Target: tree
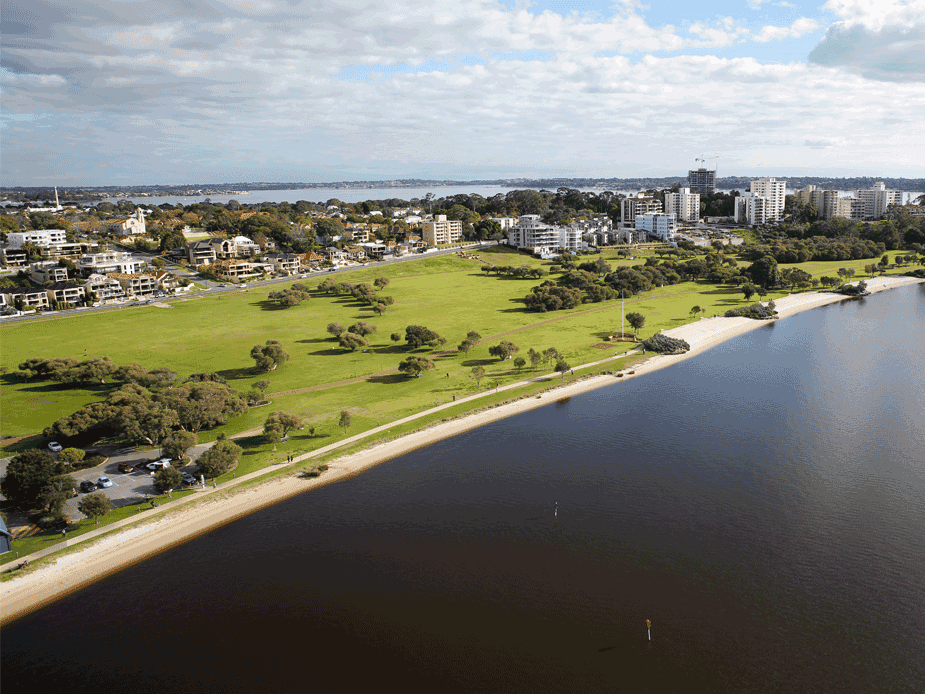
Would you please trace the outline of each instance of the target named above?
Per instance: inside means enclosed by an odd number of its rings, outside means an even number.
[[[389,284],[390,280],[385,277],[379,277],[374,280],[374,284],[376,288],[381,289],[385,288]]]
[[[251,357],[255,360],[257,369],[261,371],[269,371],[274,370],[281,364],[290,359],[289,355],[284,349],[279,341],[273,340],[268,340],[264,346],[257,345],[252,348],[251,353]]]
[[[514,361],[514,366],[519,370],[521,370],[526,364],[526,360],[522,357],[517,357]]]
[[[228,471],[238,460],[242,452],[241,448],[228,439],[218,441],[201,455],[197,461],[200,472],[205,476],[215,478]]]
[[[111,508],[111,502],[109,498],[101,492],[96,492],[84,496],[77,504],[78,511],[87,517],[95,519],[95,524],[99,524],[99,518],[107,514]]]
[[[410,325],[406,327],[405,338],[408,344],[412,348],[417,348],[426,345],[435,346],[441,337],[435,332],[423,326]]]
[[[69,465],[80,462],[85,459],[86,453],[82,449],[76,448],[66,448],[59,453],[58,454],[58,460]]]
[[[458,350],[462,353],[467,354],[471,349],[473,345],[469,340],[463,340],[458,346]]]
[[[887,254],[884,254],[881,258],[878,263],[880,270],[881,274],[884,272],[889,264],[889,259]]]
[[[346,328],[343,325],[336,322],[333,322],[328,324],[326,329],[328,333],[332,335],[335,339],[339,338],[341,334],[345,332]]]
[[[505,340],[497,345],[489,348],[489,354],[497,357],[502,361],[506,360],[515,353],[519,351],[519,347],[509,341]]]
[[[195,433],[182,430],[171,432],[162,442],[161,447],[163,455],[177,461],[185,456],[187,451],[198,443],[198,437]]]
[[[774,287],[780,285],[780,273],[778,269],[778,262],[773,256],[765,255],[754,261],[747,271],[753,282],[759,286]]]
[[[58,514],[61,510],[68,498],[73,495],[77,485],[75,479],[69,475],[61,475],[53,478],[41,489],[36,500],[39,507],[43,510],[53,514]]]
[[[751,283],[747,283],[742,286],[741,290],[743,294],[746,301],[749,301],[752,296],[756,293],[757,287]]]
[[[303,419],[297,415],[279,411],[270,413],[265,421],[264,428],[264,434],[270,442],[275,442],[285,437],[290,430],[298,428],[302,425]]]
[[[528,356],[530,360],[531,366],[535,370],[543,360],[543,355],[531,347],[528,352]]]
[[[476,381],[479,386],[481,381],[485,374],[485,369],[481,366],[474,366],[471,370],[471,375]]]
[[[348,332],[356,334],[364,337],[368,335],[373,334],[377,331],[377,327],[363,321],[359,321],[348,328]]]
[[[403,335],[399,332],[395,332],[390,335],[390,340],[394,342],[398,342],[402,339]]]
[[[339,336],[339,343],[342,348],[354,351],[359,347],[365,347],[369,345],[368,339],[364,336],[349,332],[345,332]]]
[[[410,355],[399,364],[398,369],[400,372],[417,377],[421,376],[423,372],[431,370],[435,367],[433,360],[428,357],[414,355]]]
[[[645,324],[645,316],[637,312],[633,312],[626,314],[626,319],[633,329],[638,332]]]
[[[154,487],[160,494],[181,487],[182,483],[182,479],[179,471],[171,466],[163,467],[154,474]]]
[[[698,305],[694,305],[691,309],[689,313],[693,316],[698,314],[699,313],[704,310]]]
[[[253,388],[257,389],[261,394],[261,396],[265,396],[267,390],[271,384],[269,380],[259,380],[253,384]]]
[[[556,363],[555,367],[555,371],[563,374],[571,369],[570,365],[565,360],[560,358]]]
[[[351,416],[349,412],[343,409],[340,414],[338,422],[338,426],[343,428],[345,434],[351,423]]]
[[[6,498],[15,504],[27,509],[35,506],[43,489],[51,483],[53,479],[64,474],[65,466],[60,462],[55,460],[50,453],[36,449],[27,449],[11,459],[7,466],[6,475],[2,483],[2,491]]]

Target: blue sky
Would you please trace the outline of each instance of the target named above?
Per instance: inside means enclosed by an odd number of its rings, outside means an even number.
[[[5,0],[2,19],[0,176],[4,185],[102,185],[203,182],[566,176],[592,177],[683,174],[703,152],[715,156],[721,174],[925,176],[925,0],[744,0],[619,2],[471,0],[327,0],[323,4],[273,0],[85,0]]]

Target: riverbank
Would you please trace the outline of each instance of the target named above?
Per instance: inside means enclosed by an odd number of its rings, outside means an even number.
[[[765,322],[741,318],[714,317],[700,320],[665,333],[689,341],[691,352],[678,356],[655,356],[643,363],[635,365],[618,380],[612,375],[596,376],[572,382],[541,394],[441,423],[401,438],[376,444],[364,450],[339,457],[329,463],[329,470],[322,477],[305,479],[293,475],[250,487],[203,494],[199,501],[163,511],[147,520],[105,534],[54,558],[47,564],[39,565],[13,580],[0,584],[0,622],[8,621],[143,559],[254,511],[315,487],[344,479],[392,458],[483,425],[629,378],[643,375],[703,352],[724,341],[748,331],[765,326]],[[839,294],[808,293],[784,297],[775,302],[781,318],[820,306],[847,299]],[[882,277],[868,280],[869,291],[874,292],[923,281],[904,277]],[[300,460],[310,459],[313,454],[305,454]]]

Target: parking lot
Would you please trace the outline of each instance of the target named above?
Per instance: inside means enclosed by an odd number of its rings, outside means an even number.
[[[154,473],[140,466],[155,459],[151,451],[138,451],[130,449],[111,452],[109,461],[102,465],[76,472],[72,474],[78,485],[86,480],[96,483],[100,477],[108,477],[113,485],[105,488],[95,487],[93,491],[102,493],[109,497],[114,508],[143,503],[148,497],[159,496],[153,485]],[[84,517],[78,510],[76,505],[86,493],[79,491],[77,496],[68,500],[62,511],[72,520],[78,520]],[[136,467],[131,473],[118,472],[119,464],[127,462]],[[189,463],[183,467],[177,467],[178,471],[194,473],[196,467],[195,463]]]

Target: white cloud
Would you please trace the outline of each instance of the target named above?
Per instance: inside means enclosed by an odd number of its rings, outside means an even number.
[[[758,34],[753,37],[755,41],[763,43],[774,40],[779,40],[787,38],[798,38],[816,30],[821,26],[816,20],[804,17],[796,20],[788,27],[766,26],[762,27]]]
[[[925,81],[925,0],[883,0],[873,3],[862,0],[829,0],[824,8],[843,18],[828,29],[820,44],[810,53],[809,60],[822,65],[840,67],[872,79],[887,81]]]

